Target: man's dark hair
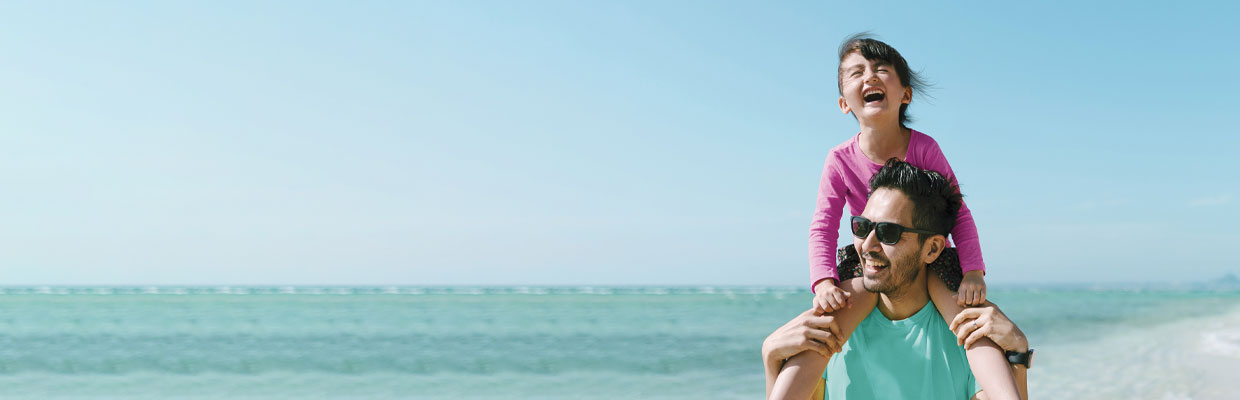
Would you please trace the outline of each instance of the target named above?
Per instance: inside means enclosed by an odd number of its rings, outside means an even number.
[[[871,179],[869,183],[871,194],[879,188],[885,188],[898,190],[907,196],[913,203],[912,228],[928,230],[945,235],[949,234],[954,227],[957,216],[962,204],[962,197],[957,186],[938,172],[919,168],[896,158],[891,158],[885,164]],[[924,242],[928,236],[919,233],[919,241]]]
[[[885,43],[875,39],[867,32],[861,32],[844,39],[839,48],[839,61],[842,62],[850,53],[859,52],[866,60],[877,61],[881,64],[889,65],[894,68],[903,86],[912,88],[915,95],[923,95],[928,85],[919,74],[911,70],[907,62],[897,50]],[[901,126],[907,129],[906,122],[912,122],[912,118],[906,114],[909,104],[901,104],[899,112],[899,122]],[[842,96],[842,70],[838,70],[837,75],[837,85]]]

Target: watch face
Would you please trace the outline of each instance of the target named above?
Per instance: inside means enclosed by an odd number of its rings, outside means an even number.
[[[1034,359],[1035,354],[1033,349],[1029,349],[1028,354],[1028,358],[1026,363],[1026,367],[1027,369],[1032,367]]]

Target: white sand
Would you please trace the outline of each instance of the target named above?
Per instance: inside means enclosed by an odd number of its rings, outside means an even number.
[[[1037,399],[1087,398],[1092,399],[1166,399],[1170,400],[1235,399],[1240,397],[1240,310],[1233,309],[1217,316],[1185,320],[1140,329],[1136,328],[1122,333],[1086,343],[1043,347],[1034,346],[1038,351],[1035,367],[1030,372],[1030,397]]]

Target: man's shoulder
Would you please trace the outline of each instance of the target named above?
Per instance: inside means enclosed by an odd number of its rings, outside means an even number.
[[[851,293],[858,293],[866,291],[863,284],[859,276],[858,278],[846,280],[841,283],[840,288],[845,290]]]

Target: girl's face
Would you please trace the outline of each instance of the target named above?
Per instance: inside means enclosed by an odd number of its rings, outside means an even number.
[[[911,102],[912,89],[903,85],[893,67],[880,60],[867,60],[858,52],[852,52],[841,61],[840,80],[841,95],[839,99],[839,106],[843,113],[852,113],[862,125],[880,125],[890,123],[898,123],[900,106]]]

